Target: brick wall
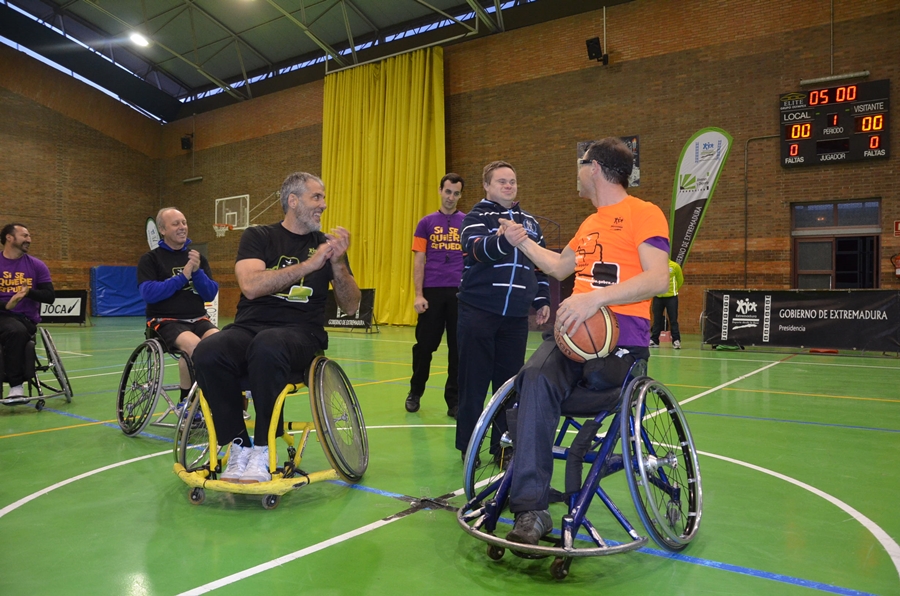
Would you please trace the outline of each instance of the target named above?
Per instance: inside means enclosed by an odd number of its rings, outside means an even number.
[[[454,45],[444,49],[447,122],[447,168],[463,175],[468,182],[461,207],[467,208],[481,198],[480,173],[485,162],[503,157],[517,166],[524,208],[560,223],[559,241],[565,244],[592,207],[575,192],[575,143],[610,135],[640,135],[642,179],[634,194],[657,203],[668,215],[675,167],[684,142],[699,128],[719,125],[735,138],[732,152],[686,266],[680,318],[685,332],[697,332],[703,288],[744,287],[745,261],[749,288],[787,288],[791,273],[790,203],[881,197],[883,210],[881,287],[900,288],[888,258],[900,251],[900,240],[891,235],[893,220],[900,219],[895,140],[890,161],[782,170],[777,139],[748,140],[778,133],[778,95],[799,89],[799,79],[831,75],[830,3],[823,0],[763,0],[756,2],[637,0],[607,8],[608,67],[587,60],[584,39],[603,35],[602,10]],[[252,206],[262,205],[290,170],[320,171],[322,82],[312,83],[161,126],[121,114],[110,99],[38,64],[32,68],[0,66],[0,104],[7,115],[0,124],[0,149],[7,158],[0,189],[20,202],[0,207],[3,218],[36,219],[35,254],[48,257],[56,279],[66,278],[67,287],[86,287],[86,269],[93,264],[134,263],[144,248],[141,222],[163,205],[176,204],[186,213],[195,242],[207,244],[215,275],[223,285],[222,315],[229,316],[237,296],[232,267],[239,234],[215,241],[211,228],[215,198],[250,193]],[[900,50],[900,7],[891,0],[834,0],[834,74],[870,69],[872,80],[890,78],[896,96]],[[194,166],[178,139],[196,128]],[[183,178],[203,176],[201,183],[182,184]],[[745,182],[750,216],[743,217]],[[277,205],[264,218],[278,219]],[[0,47],[0,64],[10,51]]]
[[[750,141],[746,178],[749,206],[747,252],[744,248],[744,160],[748,139],[779,133],[777,96],[799,88],[799,80],[831,75],[829,8],[828,2],[669,2],[641,0],[607,9],[608,66],[587,60],[584,39],[602,35],[602,11],[573,17],[449,47],[445,53],[448,132],[448,166],[470,182],[461,207],[466,208],[482,197],[479,185],[482,165],[493,159],[508,159],[518,169],[519,195],[525,209],[560,223],[562,242],[567,242],[593,207],[575,192],[576,142],[610,136],[641,135],[641,184],[632,194],[656,203],[669,215],[675,167],[685,141],[700,128],[717,125],[734,136],[734,146],[686,265],[680,319],[684,331],[697,332],[704,288],[744,287],[745,254],[748,288],[790,288],[791,279],[790,203],[881,197],[883,214],[881,287],[899,287],[888,257],[900,251],[900,240],[891,235],[893,220],[900,218],[896,169],[897,142],[893,141],[891,160],[782,170],[778,138]],[[835,2],[834,73],[871,70],[870,80],[890,78],[896,95],[899,66],[894,56],[900,51],[900,8],[894,2],[839,2]]]
[[[0,151],[3,157],[0,178],[0,222],[16,221],[27,225],[33,236],[31,253],[48,264],[56,287],[62,289],[84,289],[89,287],[89,269],[96,265],[134,265],[146,246],[143,220],[158,201],[158,163],[146,155],[82,123],[24,97],[0,87],[0,105],[4,114],[0,121]]]

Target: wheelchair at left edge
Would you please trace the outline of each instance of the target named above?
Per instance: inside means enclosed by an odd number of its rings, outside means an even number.
[[[0,404],[8,406],[28,404],[33,401],[37,410],[41,411],[45,405],[45,400],[55,398],[64,398],[67,403],[71,402],[73,394],[69,380],[61,359],[49,331],[45,328],[39,326],[38,331],[40,333],[45,355],[44,362],[37,354],[35,337],[31,338],[26,345],[25,370],[27,396],[0,398]],[[51,373],[56,381],[55,385],[41,378],[42,373]],[[2,350],[0,350],[0,382],[4,381],[2,358]]]
[[[508,541],[504,537],[514,523],[507,509],[515,460],[515,435],[506,428],[507,415],[514,419],[518,401],[514,376],[495,393],[480,416],[465,456],[464,490],[467,501],[457,512],[458,524],[469,534],[487,543],[487,555],[494,560],[500,560],[508,549],[521,558],[555,557],[550,572],[558,581],[567,577],[572,558],[609,555],[635,550],[647,544],[648,538],[639,534],[599,483],[604,478],[624,470],[633,504],[649,536],[664,549],[673,553],[684,549],[698,534],[702,511],[701,479],[696,449],[684,415],[676,399],[664,385],[646,375],[646,361],[634,362],[621,388],[595,394],[583,389],[589,399],[563,401],[563,421],[553,447],[553,459],[566,461],[566,492],[558,494],[566,512],[554,524],[555,531],[545,539],[550,545],[529,545]],[[624,532],[620,543],[603,537],[586,515],[594,497],[600,500]],[[583,406],[592,401],[615,404],[597,412]],[[586,479],[582,482],[583,463],[591,464]],[[601,423],[612,417],[605,433],[600,432]],[[576,435],[569,445],[566,436],[574,430]],[[621,438],[621,453],[613,453]]]
[[[316,482],[341,479],[353,484],[362,479],[368,464],[368,444],[365,423],[355,392],[346,375],[337,363],[321,355],[315,357],[306,373],[288,383],[277,398],[268,432],[270,481],[248,484],[225,482],[216,478],[225,468],[230,452],[229,445],[218,446],[212,415],[206,399],[196,383],[177,424],[174,449],[175,462],[173,472],[190,487],[189,496],[191,503],[198,505],[205,501],[205,490],[262,496],[262,505],[266,510],[277,507],[283,494]],[[283,421],[281,438],[286,445],[288,458],[283,464],[278,464],[277,433],[286,398],[299,394],[304,387],[308,387],[313,421]],[[309,435],[314,429],[331,469],[306,473],[300,467]],[[301,433],[298,439],[291,431]]]

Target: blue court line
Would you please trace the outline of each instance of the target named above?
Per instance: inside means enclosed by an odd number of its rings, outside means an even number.
[[[103,426],[117,430],[121,430],[117,423],[102,422],[98,420],[92,419],[72,413],[45,407],[42,411],[50,412],[64,416],[92,423],[98,423]],[[152,439],[172,443],[174,442],[174,438],[168,438],[142,431],[139,435]]]
[[[759,421],[819,426],[833,428],[874,431],[896,433],[900,433],[900,429],[893,429],[829,423],[796,420],[792,420],[769,418],[716,413],[690,410],[685,410],[685,414],[732,418]]]
[[[850,596],[877,596],[876,594],[845,588],[781,574],[767,572],[730,564],[698,558],[651,548],[643,547],[635,551],[640,553],[697,565],[731,572],[758,578],[814,589],[825,592]],[[577,538],[587,542],[594,542],[589,536],[582,534],[576,534]],[[500,521],[510,525],[514,525],[514,520],[501,517]],[[606,540],[607,544],[615,546],[621,545],[621,542]],[[551,533],[556,536],[561,536],[560,530],[554,529]]]
[[[351,484],[341,480],[330,480],[328,482],[356,490],[358,490],[391,498],[405,500],[409,498],[409,496],[382,490],[358,484]]]

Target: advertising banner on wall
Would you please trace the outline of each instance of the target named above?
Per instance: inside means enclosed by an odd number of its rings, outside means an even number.
[[[900,352],[900,292],[884,290],[788,290],[776,291],[754,290],[706,290],[703,329],[703,343],[714,345],[759,346],[813,348],[887,352]]]
[[[692,245],[711,200],[720,174],[728,157],[733,139],[725,130],[711,127],[702,129],[693,135],[684,146],[677,166],[671,206],[670,225],[670,239],[671,243],[670,258],[684,268]]]
[[[40,315],[42,322],[51,323],[75,323],[84,324],[86,320],[87,300],[87,290],[55,290],[55,301],[49,304],[41,303]]]
[[[343,312],[337,304],[335,299],[333,290],[329,290],[326,306],[326,326],[331,327],[358,328],[363,328],[368,329],[373,326],[373,317],[375,293],[375,289],[361,289],[361,297],[359,309],[354,315],[349,315]]]

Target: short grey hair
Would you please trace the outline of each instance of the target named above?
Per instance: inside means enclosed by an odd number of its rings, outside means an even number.
[[[160,231],[163,227],[163,214],[168,211],[173,210],[178,210],[177,207],[164,207],[158,211],[156,218],[157,231]]]
[[[318,177],[312,174],[305,172],[296,172],[289,175],[283,182],[280,193],[280,198],[284,214],[288,211],[288,197],[293,194],[299,197],[305,193],[307,184],[310,181],[318,182],[324,190],[324,182]]]

